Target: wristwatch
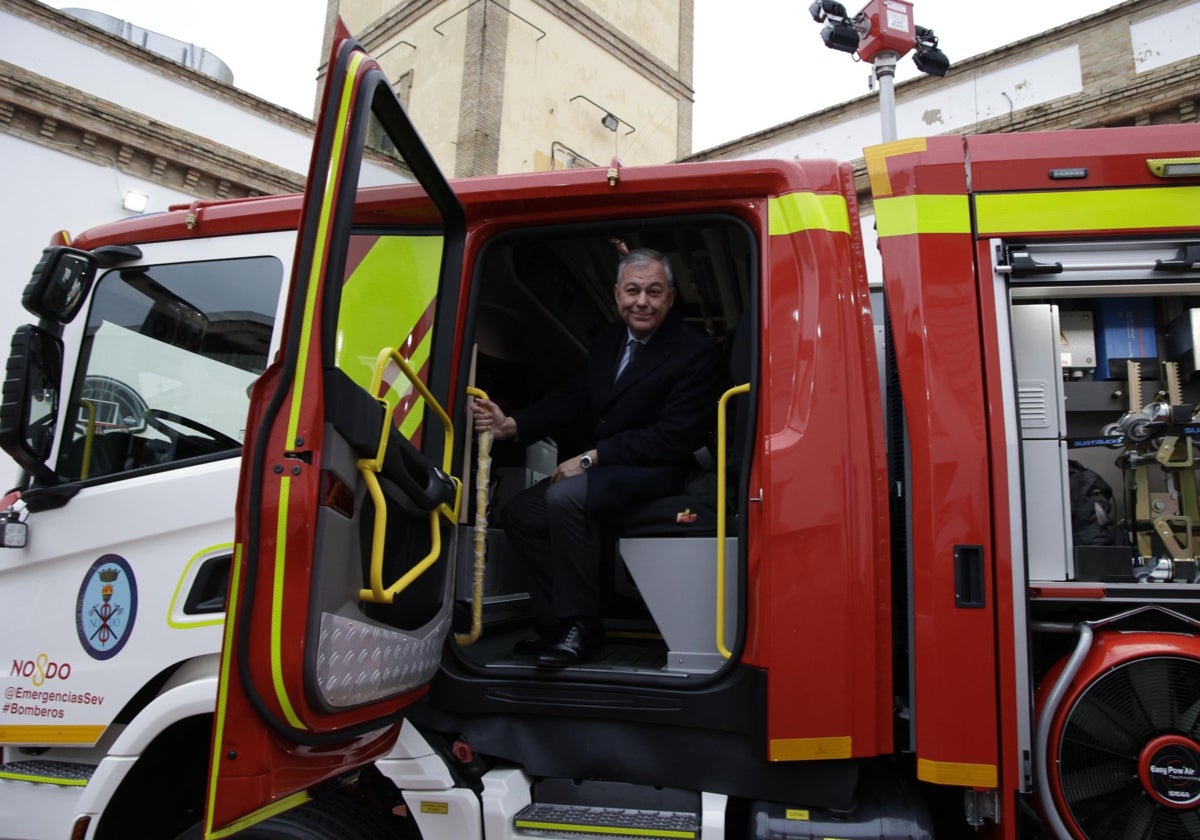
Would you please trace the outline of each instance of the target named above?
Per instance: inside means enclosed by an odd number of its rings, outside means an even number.
[[[593,459],[589,454],[585,453],[580,456],[580,465],[583,470],[589,469],[593,464]]]

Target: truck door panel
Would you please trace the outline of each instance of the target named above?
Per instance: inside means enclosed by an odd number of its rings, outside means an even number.
[[[461,277],[462,210],[414,131],[378,66],[342,31],[336,41],[305,201],[280,359],[254,388],[237,512],[237,542],[215,733],[206,832],[222,837],[308,798],[314,785],[343,776],[388,749],[405,707],[424,693],[450,625],[453,537],[461,484],[449,476],[454,431],[445,410],[452,366],[456,298],[438,288],[456,289]],[[386,183],[406,185],[394,191],[385,216],[369,189]]]

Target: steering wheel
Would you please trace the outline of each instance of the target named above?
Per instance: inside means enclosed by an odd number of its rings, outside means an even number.
[[[172,445],[176,445],[182,434],[178,431],[163,421],[169,421],[199,433],[219,444],[223,444],[228,448],[241,448],[241,442],[219,431],[188,417],[162,409],[146,408],[143,413],[146,423],[153,428],[168,437]]]

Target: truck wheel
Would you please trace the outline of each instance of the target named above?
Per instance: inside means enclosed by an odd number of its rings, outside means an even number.
[[[246,829],[235,836],[241,840],[389,840],[407,835],[388,824],[392,821],[399,822],[399,818],[375,813],[343,796],[331,794],[306,803]],[[203,827],[198,822],[178,836],[175,840],[203,840]]]

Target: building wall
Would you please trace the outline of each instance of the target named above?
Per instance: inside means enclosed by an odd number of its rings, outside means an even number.
[[[611,0],[479,0],[464,6],[435,0],[414,0],[383,11],[378,0],[341,0],[338,13],[385,69],[442,169],[457,176],[542,170],[587,162],[605,166],[615,153],[628,165],[670,162],[691,150],[692,0],[642,0],[636,4]],[[604,128],[600,121],[609,112],[620,121],[616,132]]]
[[[302,187],[311,149],[311,122],[31,0],[5,0],[0,6],[0,176],[6,203],[0,241],[0,355],[7,356],[9,337],[17,326],[31,319],[19,303],[22,290],[51,235],[63,229],[72,234],[131,214],[121,207],[127,190],[149,196],[146,213],[193,201],[295,191]],[[16,480],[16,466],[0,454],[0,495]]]
[[[676,93],[648,80],[637,60],[613,50],[611,45],[599,40],[580,38],[574,28],[578,21],[545,12],[532,0],[514,0],[513,7],[522,9],[546,31],[546,37],[535,42],[536,32],[520,40],[515,27],[510,29],[504,85],[506,105],[501,128],[501,172],[543,170],[565,166],[564,147],[599,165],[606,166],[615,154],[627,165],[671,162],[678,157],[680,103]],[[663,46],[677,30],[669,20],[659,25],[657,42]],[[604,127],[600,121],[610,112],[619,120],[615,132]],[[663,20],[677,3],[645,4],[659,7]],[[630,35],[654,34],[654,28],[645,23],[640,33],[636,30]],[[670,45],[673,58],[678,45]]]

